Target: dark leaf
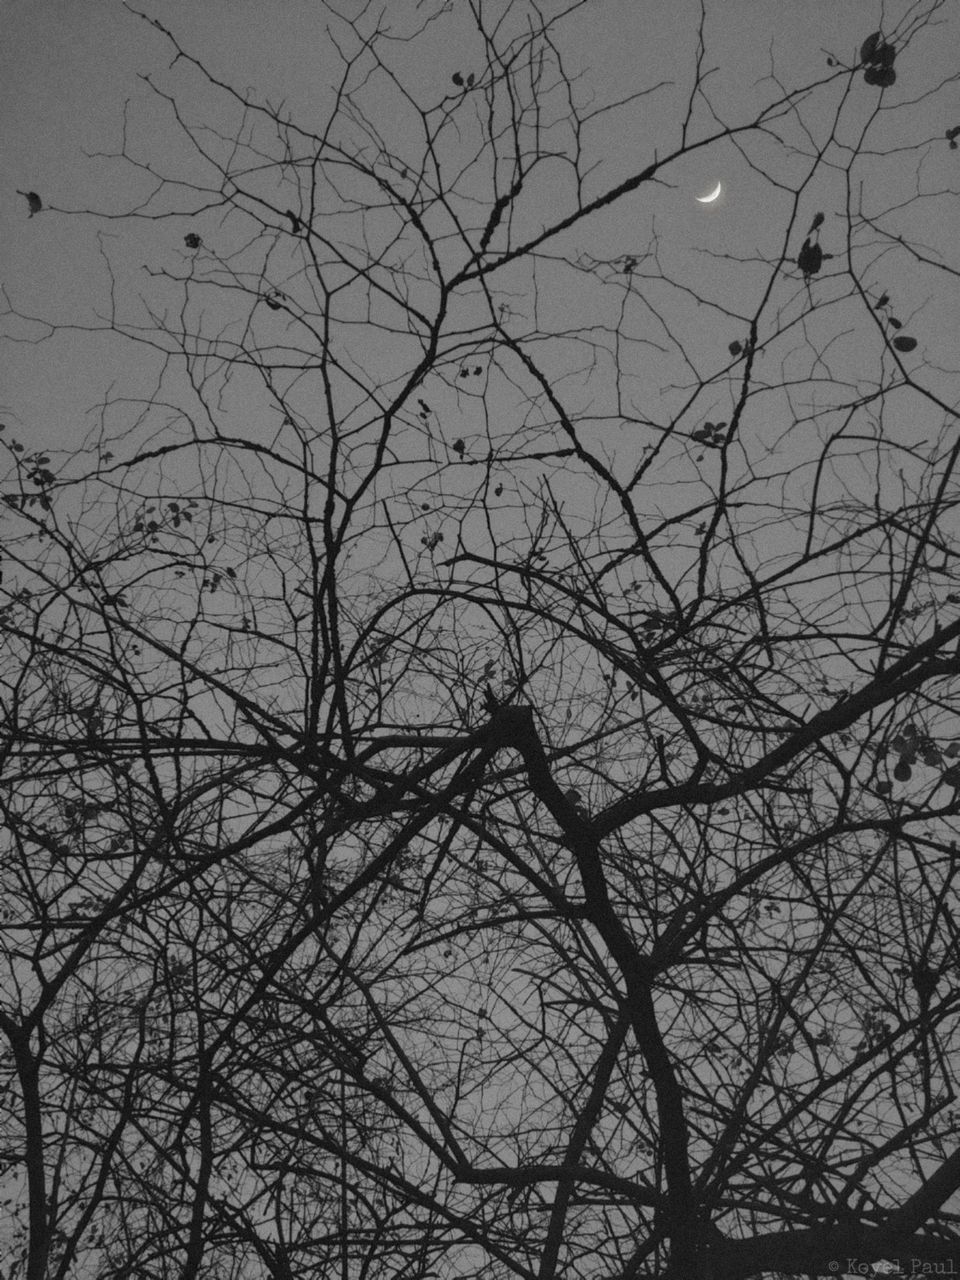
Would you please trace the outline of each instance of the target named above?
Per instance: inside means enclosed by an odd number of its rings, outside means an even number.
[[[938,983],[938,975],[925,965],[919,962],[914,968],[911,975],[918,994],[922,1000],[929,1000],[934,993]]]
[[[892,86],[896,80],[896,71],[891,67],[869,67],[864,74],[864,78],[866,83],[884,88]]]
[[[811,232],[822,226],[825,218],[824,212],[819,212],[815,215],[810,228]]]
[[[914,350],[917,345],[917,340],[908,336],[898,336],[893,339],[892,344],[898,351],[907,352]]]
[[[23,195],[27,201],[29,211],[28,218],[42,210],[42,200],[36,192],[32,191],[25,192],[17,190],[19,194]]]
[[[896,330],[902,329],[902,323],[896,318],[892,316],[888,316],[887,322],[890,327]]]
[[[820,270],[823,259],[823,252],[818,244],[812,244],[808,238],[803,245],[797,259],[797,265],[805,277],[816,274]]]
[[[909,781],[912,775],[912,768],[905,760],[901,759],[894,768],[893,775],[894,779],[901,782]]]
[[[187,247],[191,249],[196,249],[200,247],[202,242],[200,236],[195,233],[189,233],[184,236],[184,242]]]
[[[465,451],[465,443],[462,438],[458,438],[453,442],[452,447],[453,451],[462,457]]]
[[[473,87],[475,80],[475,73],[470,73],[467,78],[467,87]]]
[[[886,68],[892,67],[896,56],[896,50],[894,46],[888,43],[884,43],[879,46],[872,58],[871,61],[881,67]]]
[[[743,345],[738,341],[734,341],[729,344],[729,351],[732,356],[737,356],[743,352]]]
[[[452,75],[452,80],[455,85],[460,86],[464,86],[464,80],[462,74],[459,72],[457,72]]]
[[[875,306],[879,309],[884,307],[888,305],[890,300],[888,294],[885,292],[877,302]]]
[[[878,31],[873,33],[864,40],[860,50],[860,56],[861,62],[868,62],[872,61],[875,53],[881,41],[882,37],[881,32]]]

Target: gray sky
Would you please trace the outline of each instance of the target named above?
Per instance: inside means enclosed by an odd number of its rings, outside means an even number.
[[[789,425],[850,385],[876,386],[879,343],[864,344],[865,308],[837,312],[825,304],[799,328],[807,291],[775,266],[783,253],[792,263],[814,211],[825,211],[824,248],[842,254],[850,202],[920,243],[943,244],[944,221],[956,207],[957,157],[942,140],[953,119],[950,91],[919,96],[953,71],[959,15],[948,5],[898,63],[898,83],[885,94],[830,70],[828,55],[853,64],[863,38],[881,22],[880,6],[819,0],[711,0],[706,9],[700,95],[694,95],[700,5],[693,0],[610,0],[574,11],[563,25],[563,59],[583,114],[660,85],[616,112],[600,112],[584,131],[584,145],[597,162],[585,178],[584,200],[597,196],[683,145],[745,122],[796,85],[821,80],[823,87],[770,127],[693,149],[633,194],[545,244],[533,280],[528,264],[495,277],[493,287],[516,292],[519,329],[539,326],[562,331],[576,298],[576,324],[614,325],[622,296],[624,342],[616,374],[609,351],[586,376],[564,366],[573,349],[554,338],[541,355],[570,412],[589,420],[592,447],[630,468],[657,433],[616,418],[621,405],[641,423],[685,418],[674,444],[646,477],[640,506],[651,519],[689,501],[692,480],[709,500],[712,459],[683,444],[698,422],[729,420],[737,380],[723,377],[731,339],[740,339],[772,276],[775,292],[763,318],[763,334],[783,330],[754,375],[773,389],[751,400],[750,422],[764,474],[791,474],[786,497],[803,508],[812,472],[802,432],[783,445]],[[142,298],[176,313],[180,302],[156,275],[190,270],[182,235],[195,229],[214,255],[231,254],[250,228],[226,223],[221,212],[152,222],[56,212],[91,210],[110,216],[146,197],[147,185],[117,158],[125,118],[127,151],[175,176],[199,173],[178,137],[169,107],[149,92],[142,75],[177,96],[192,124],[234,137],[240,117],[183,62],[173,66],[167,38],[118,3],[9,2],[1,69],[5,189],[0,194],[0,277],[15,310],[75,326],[42,343],[43,326],[7,315],[0,331],[21,340],[0,345],[3,421],[28,448],[71,451],[97,427],[104,398],[131,397],[110,409],[108,427],[120,433],[152,399],[196,409],[196,399],[169,368],[158,398],[159,356],[104,330],[114,269],[120,317],[144,322]],[[331,28],[350,55],[350,37],[315,0],[143,2],[215,76],[278,107],[304,128],[322,130],[342,65],[331,42]],[[433,376],[422,388],[436,414],[429,465],[394,469],[384,480],[415,520],[412,545],[444,532],[444,552],[470,529],[458,524],[479,472],[442,465],[445,450],[458,435],[482,452],[487,419],[509,436],[529,411],[526,388],[517,397],[502,383],[471,399]],[[867,246],[856,265],[866,289],[891,291],[899,314],[918,331],[917,378],[932,381],[953,364],[956,304],[929,271]],[[483,51],[460,4],[414,40],[385,45],[397,76],[424,106],[452,94],[451,75],[482,64]],[[418,353],[369,324],[339,329],[346,357],[371,389],[406,376]],[[360,100],[390,149],[419,169],[423,143],[400,95],[381,79],[360,92]],[[541,165],[515,210],[516,225],[533,232],[574,206],[568,167]],[[282,418],[275,405],[266,419],[256,379],[237,376],[219,404],[221,430],[272,435]],[[610,263],[656,242],[663,281],[639,277],[627,298]],[[917,445],[939,425],[915,399],[903,415],[890,396],[885,429]],[[189,323],[208,337],[221,329],[239,294],[219,289]],[[409,30],[442,3],[392,0],[385,10],[397,30]],[[457,195],[474,222],[493,201],[480,166]],[[556,481],[586,520],[592,508],[573,469]],[[830,388],[820,385],[809,352],[821,340],[830,347]],[[470,112],[447,131],[447,182],[458,172],[457,142]],[[885,32],[908,27],[914,3],[887,5]],[[176,414],[161,407],[140,424],[139,441],[168,426]],[[52,211],[30,219],[17,189],[38,191]],[[846,164],[869,123],[872,153],[857,158],[848,190]],[[517,519],[524,503],[507,469],[497,474]],[[305,378],[298,411],[310,422],[319,399]],[[694,199],[721,180],[726,190],[717,205],[705,208]],[[164,483],[191,493],[197,476],[167,472]],[[358,218],[338,222],[338,234],[358,243]],[[285,262],[281,243],[269,282],[284,285]],[[792,405],[775,389],[792,378],[799,389]],[[816,158],[842,106],[836,142]],[[298,304],[317,309],[300,275]],[[448,225],[444,253],[464,253]],[[478,323],[478,312],[462,297],[464,323]],[[832,283],[820,279],[817,295],[829,299]],[[667,555],[688,558],[677,540]],[[593,276],[582,266],[603,259]]]
[[[184,263],[184,222],[127,225],[88,217],[61,217],[54,210],[114,210],[134,197],[116,163],[94,153],[119,151],[123,104],[128,99],[130,148],[178,162],[168,123],[137,75],[163,72],[171,60],[167,41],[112,0],[6,0],[0,71],[4,188],[0,193],[0,275],[15,309],[61,321],[94,322],[109,300],[102,248],[123,266],[122,293],[148,291],[147,270]],[[747,311],[756,282],[777,258],[805,160],[757,138],[742,153],[728,142],[686,156],[663,175],[665,184],[644,189],[548,248],[573,259],[641,253],[656,234],[665,269],[696,292],[676,295],[679,345],[707,367],[722,367],[730,337],[743,337],[719,310]],[[570,19],[578,37],[566,39],[569,75],[591,66],[593,91],[611,101],[666,79],[676,84],[631,106],[605,131],[599,167],[588,178],[588,199],[649,164],[654,154],[676,148],[695,69],[697,6],[688,0],[611,0]],[[273,103],[285,102],[293,118],[309,126],[329,99],[333,59],[318,0],[144,0],[144,5],[215,73]],[[879,4],[830,0],[709,0],[705,88],[726,123],[749,117],[779,89],[763,79],[775,66],[790,85],[828,74],[827,52],[852,61],[862,40],[881,21]],[[958,187],[957,156],[941,140],[960,114],[942,115],[947,94],[902,115],[921,135],[901,136],[900,114],[883,112],[954,70],[960,25],[956,9],[943,10],[950,20],[927,34],[904,62],[896,89],[885,99],[862,86],[842,140],[855,145],[857,126],[879,109],[875,145],[895,153],[860,165],[865,207],[873,213],[903,205],[914,239],[944,242],[945,190]],[[43,329],[6,316],[3,332],[22,341],[2,346],[3,408],[12,429],[31,447],[71,447],[79,443],[95,420],[87,416],[111,383],[124,392],[148,394],[152,363],[141,350],[111,336],[69,331],[48,343],[29,344]],[[473,66],[480,55],[465,33],[460,42],[456,14],[415,46],[394,46],[397,67],[428,101],[450,92],[450,75]],[[926,367],[955,366],[956,321],[922,273],[901,271],[890,284],[905,319],[916,314]],[[846,193],[839,148],[801,196],[800,237],[815,210],[827,211],[826,244],[840,250]],[[575,282],[567,263],[540,264],[547,316],[555,324]],[[786,335],[778,359],[760,375],[776,381],[803,342],[784,321]],[[16,188],[37,190],[54,212],[30,219]],[[656,405],[667,380],[637,376],[636,396]],[[723,201],[706,210],[694,198],[721,180],[726,187]],[[803,302],[802,287],[781,277],[785,312]],[[639,297],[626,327],[643,336],[645,323]],[[778,434],[758,396],[757,431]],[[520,210],[519,217],[549,216],[544,185],[540,205]],[[695,139],[705,131],[706,113],[699,103],[691,130]],[[624,369],[650,358],[639,340]],[[909,0],[887,7],[895,22],[911,11]],[[185,97],[206,125],[207,99]],[[416,0],[400,0],[389,12],[417,13]],[[795,124],[795,144],[810,147],[801,124]],[[203,236],[216,235],[216,218],[204,222]],[[169,80],[186,83],[178,67]],[[479,411],[479,397],[462,412]],[[841,368],[842,350],[829,356]]]
[[[124,100],[131,100],[131,136],[164,152],[170,136],[137,75],[161,72],[169,62],[169,47],[161,35],[111,0],[5,0],[0,65],[3,190],[0,194],[0,276],[15,307],[62,320],[83,318],[106,304],[106,281],[92,219],[30,218],[16,189],[36,189],[52,207],[109,209],[116,197],[117,165],[91,153],[118,150]],[[689,0],[608,0],[599,24],[593,5],[571,20],[579,26],[578,57],[612,99],[659,80],[673,79],[676,87],[641,101],[634,117],[635,133],[619,122],[594,181],[597,191],[649,162],[651,138],[661,151],[678,142],[679,111],[692,83],[698,6]],[[294,117],[307,123],[327,92],[333,60],[326,30],[328,17],[314,0],[204,0],[203,4],[144,0],[144,10],[164,23],[217,74],[274,102],[285,101]],[[701,282],[722,288],[723,267],[697,251],[751,252],[787,207],[771,208],[772,190],[728,144],[686,157],[667,175],[676,187],[645,190],[618,209],[606,228],[608,245],[580,244],[584,251],[629,251],[634,216],[639,248],[657,231],[667,262],[687,261]],[[880,20],[879,4],[837,4],[832,0],[725,0],[707,7],[707,64],[717,68],[707,81],[716,109],[731,122],[772,90],[760,81],[775,61],[784,74],[796,66],[798,79],[826,66],[825,49],[851,60],[860,41]],[[48,344],[4,348],[2,406],[27,443],[48,447],[76,442],[91,424],[82,414],[100,399],[106,382],[131,380],[136,363],[129,346],[74,332]],[[449,74],[471,60],[470,42],[457,42],[457,21],[452,18],[436,29],[433,56],[424,62],[423,43],[395,48],[398,68],[408,56],[427,97],[432,76],[438,97],[448,90]],[[952,71],[960,22],[955,12],[922,46],[925,81]],[[942,146],[924,167],[924,179],[935,188],[956,164]],[[692,199],[722,178],[727,188],[721,205],[707,211]],[[930,136],[940,136],[953,121],[941,118],[943,96],[930,105]],[[24,339],[40,331],[7,318],[4,331]],[[826,208],[843,196],[818,179]],[[926,207],[922,202],[909,210],[915,234]],[[883,191],[891,204],[910,193],[888,187]],[[888,8],[895,20],[911,8],[905,4]],[[120,225],[99,224],[105,235],[119,235]],[[418,12],[411,1],[387,12]]]

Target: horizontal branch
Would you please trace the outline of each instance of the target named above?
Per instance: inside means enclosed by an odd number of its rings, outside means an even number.
[[[953,640],[960,640],[960,620],[957,620],[911,650],[905,657],[877,676],[859,691],[814,716],[792,735],[754,763],[723,783],[685,783],[653,791],[633,792],[610,805],[593,819],[593,827],[601,838],[637,817],[661,808],[679,805],[710,804],[730,798],[768,781],[774,773],[810,747],[827,737],[848,728],[869,710],[917,688],[927,680],[946,675],[960,674],[960,655],[944,660],[937,652]]]

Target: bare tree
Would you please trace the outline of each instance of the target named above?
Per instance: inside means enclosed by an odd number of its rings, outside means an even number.
[[[944,0],[917,0],[809,62],[781,44],[737,119],[723,116],[712,73],[716,13],[701,13],[675,81],[609,87],[579,54],[608,7],[507,2],[497,6],[391,5],[388,17],[328,15],[339,72],[310,121],[220,80],[168,31],[169,79],[148,79],[152,139],[166,123],[177,144],[153,154],[127,119],[111,206],[65,213],[66,195],[47,191],[32,236],[71,216],[100,227],[108,306],[75,327],[112,333],[155,378],[149,397],[105,393],[96,434],[84,451],[38,451],[8,425],[3,548],[3,1186],[11,1214],[4,1277],[624,1277],[713,1278],[934,1270],[960,1264],[957,1069],[958,616],[955,236],[956,128],[931,127],[950,88],[925,71],[930,47],[957,31]],[[735,160],[763,198],[763,224],[698,251],[643,214],[703,155]]]

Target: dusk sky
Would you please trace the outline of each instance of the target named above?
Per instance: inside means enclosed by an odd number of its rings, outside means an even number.
[[[960,8],[951,0],[380,0],[139,0],[0,0],[0,459],[0,620],[1,1028],[21,1080],[26,1154],[0,1170],[17,1194],[17,1249],[31,1235],[35,1280],[46,1270],[47,1205],[87,1248],[88,1275],[129,1276],[122,1218],[143,1187],[162,1257],[190,1256],[179,1275],[218,1274],[212,1250],[260,1247],[243,1276],[531,1277],[694,1274],[683,1259],[727,1249],[728,1277],[801,1270],[743,1233],[795,1228],[794,1261],[821,1228],[877,1227],[875,1258],[897,1202],[911,1242],[916,1183],[957,1160],[956,1045],[957,865],[957,477]],[[423,1249],[347,1200],[424,1209]],[[39,1177],[45,1146],[73,1178],[58,1206]],[[0,1108],[19,1135],[16,1088],[0,1091]],[[318,1192],[300,1173],[326,1169],[340,1169]],[[608,1172],[578,1189],[583,1159]],[[124,1142],[100,1143],[106,1115]]]
[[[122,5],[104,0],[5,0],[0,70],[4,189],[0,196],[0,276],[13,307],[34,315],[81,323],[106,305],[107,287],[96,233],[116,242],[122,224],[52,214],[30,219],[18,190],[36,190],[53,209],[115,212],[126,196],[120,164],[93,154],[119,151],[124,102],[129,102],[129,137],[154,156],[171,155],[173,129],[138,77],[149,73],[161,82],[171,54],[167,40]],[[593,226],[602,228],[606,244],[578,241],[581,252],[641,250],[656,231],[666,264],[726,293],[722,267],[702,251],[742,254],[775,252],[791,192],[775,192],[750,164],[771,159],[753,137],[747,158],[727,142],[689,154],[661,176],[670,186],[647,187]],[[599,25],[591,8],[569,20],[580,27],[575,71],[590,69],[591,94],[600,86],[609,101],[662,81],[674,82],[639,102],[611,131],[601,170],[591,178],[598,192],[678,144],[681,116],[693,79],[699,6],[690,0],[609,0]],[[144,4],[213,74],[285,108],[308,128],[329,99],[331,74],[337,71],[327,32],[330,15],[310,0]],[[705,29],[707,82],[717,114],[733,124],[777,94],[768,74],[775,68],[785,84],[827,71],[827,53],[852,61],[861,40],[880,21],[880,5],[816,0],[785,4],[768,0],[729,0],[708,7]],[[131,347],[75,332],[46,345],[5,347],[3,405],[28,442],[47,448],[76,443],[92,424],[84,416],[111,380],[138,385]],[[942,143],[912,164],[877,162],[875,189],[866,193],[875,210],[907,198],[903,177],[933,191],[948,183],[958,162]],[[478,52],[456,41],[457,22],[446,18],[433,44],[435,56],[425,61],[423,41],[415,45],[412,82],[426,99],[449,92],[451,74]],[[953,72],[960,19],[948,6],[923,39],[923,71],[927,84]],[[153,238],[139,230],[130,264],[155,266],[179,236],[158,224]],[[923,219],[941,226],[944,212],[934,199],[909,205],[911,233],[923,240]],[[844,192],[819,175],[808,200],[841,211]],[[931,141],[951,125],[940,93],[925,113]],[[38,328],[6,316],[4,331],[22,339],[38,335]],[[724,195],[716,207],[699,206],[694,198],[723,180]],[[943,334],[956,316],[931,317],[929,331]],[[425,12],[412,4],[389,6],[392,16]],[[892,99],[909,95],[909,73],[903,72]],[[892,142],[916,146],[918,138],[899,139],[894,122]],[[396,45],[397,67],[404,70],[406,49]],[[691,133],[707,132],[703,111]],[[922,107],[909,115],[912,123],[925,119]],[[922,284],[907,306],[923,302]]]

